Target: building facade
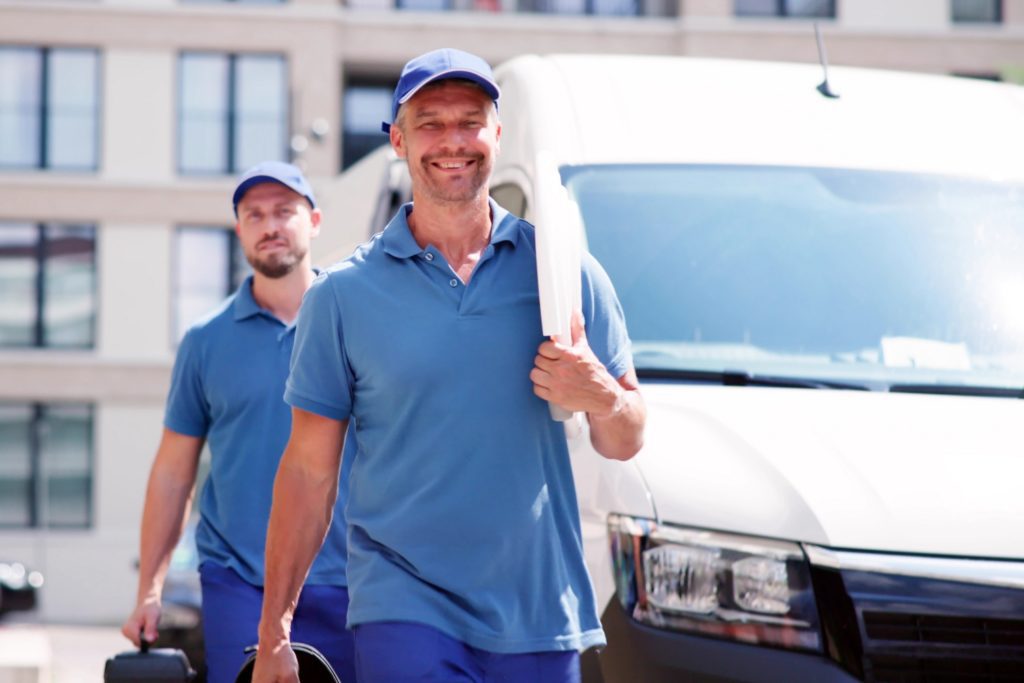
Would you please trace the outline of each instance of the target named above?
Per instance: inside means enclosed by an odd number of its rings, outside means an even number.
[[[148,469],[160,435],[163,405],[176,344],[187,324],[230,292],[247,270],[231,233],[233,176],[264,158],[290,159],[306,168],[326,213],[325,229],[314,247],[318,262],[343,253],[368,236],[368,215],[351,207],[355,180],[375,177],[354,162],[387,140],[379,131],[399,68],[409,57],[439,46],[458,46],[497,62],[525,52],[611,52],[818,61],[812,22],[821,23],[831,63],[1024,81],[1024,0],[578,0],[176,0],[0,0],[0,562],[17,560],[45,573],[39,617],[51,621],[118,624],[134,603],[139,519]]]

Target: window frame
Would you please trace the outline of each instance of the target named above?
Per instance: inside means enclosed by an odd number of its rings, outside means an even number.
[[[786,0],[774,0],[775,6],[775,10],[774,14],[740,14],[737,10],[737,2],[734,0],[733,5],[733,16],[737,18],[745,20],[772,19],[788,19],[817,21],[824,20],[837,20],[838,4],[837,0],[826,0],[829,4],[829,13],[825,16],[819,16],[790,13],[787,8],[787,4]]]
[[[653,16],[645,11],[644,0],[631,0],[634,11],[630,13],[613,13],[598,11],[598,0],[583,0],[583,11],[578,13],[572,12],[561,12],[554,9],[543,9],[542,5],[549,4],[553,7],[557,4],[557,0],[549,0],[546,4],[545,0],[519,0],[520,7],[519,11],[522,12],[550,16],[583,17],[599,17],[622,18]]]
[[[176,82],[176,109],[175,162],[177,175],[187,177],[220,177],[244,172],[246,168],[236,168],[236,141],[239,126],[238,113],[238,62],[241,57],[275,57],[282,65],[285,80],[281,95],[284,103],[283,119],[284,131],[280,160],[292,162],[295,155],[290,143],[291,133],[293,129],[293,100],[288,55],[282,52],[236,51],[223,51],[204,49],[184,49],[178,51]],[[225,154],[226,166],[216,170],[191,170],[185,167],[183,158],[185,109],[184,104],[185,81],[183,60],[186,55],[201,55],[222,57],[227,59],[227,104],[223,124],[225,128]]]
[[[350,140],[350,134],[346,120],[347,116],[346,101],[349,91],[353,88],[369,88],[380,89],[387,92],[389,97],[397,85],[397,79],[392,77],[360,74],[348,74],[343,78],[341,94],[340,121],[339,128],[341,132],[339,143],[339,172],[344,172],[366,156],[366,153],[353,161],[348,159],[346,148]],[[380,131],[381,146],[389,144],[388,135]],[[356,135],[363,135],[361,132]]]
[[[8,344],[0,343],[0,351],[27,349],[41,349],[57,351],[69,351],[92,350],[96,349],[99,308],[98,287],[99,271],[97,259],[98,253],[98,232],[96,224],[88,222],[67,223],[4,220],[0,222],[0,230],[4,230],[4,225],[16,224],[35,228],[36,236],[32,256],[36,267],[34,288],[35,292],[35,315],[32,325],[32,338],[29,344]],[[92,270],[91,287],[88,293],[92,302],[92,314],[89,324],[88,342],[81,344],[68,344],[54,345],[46,343],[47,276],[48,242],[47,227],[75,227],[89,229],[92,234],[92,244],[91,259]]]
[[[990,0],[994,5],[994,17],[992,20],[970,19],[956,19],[956,0],[950,0],[949,9],[949,19],[951,24],[955,26],[989,26],[1002,25],[1005,21],[1005,4],[1004,0]]]
[[[58,46],[15,44],[0,44],[1,49],[37,53],[40,57],[40,68],[37,86],[38,108],[33,114],[37,117],[39,128],[36,143],[38,157],[36,163],[29,165],[9,163],[0,159],[0,169],[16,171],[50,171],[76,173],[97,173],[101,166],[103,146],[102,130],[103,112],[103,76],[102,51],[96,47],[65,45]],[[52,69],[51,58],[54,52],[71,53],[92,53],[95,57],[95,69],[93,87],[93,124],[92,128],[94,151],[91,164],[82,166],[72,165],[53,166],[49,136],[51,103],[48,96]]]
[[[28,510],[28,524],[8,524],[0,520],[0,530],[6,531],[19,530],[71,530],[86,531],[94,528],[95,520],[96,450],[95,446],[96,424],[96,412],[94,403],[62,402],[22,402],[3,400],[0,405],[18,407],[28,407],[30,415],[28,421],[29,488],[27,500]],[[44,479],[42,446],[43,440],[42,430],[46,419],[45,414],[46,410],[54,407],[74,407],[85,409],[88,435],[85,444],[85,465],[88,478],[85,493],[85,515],[82,524],[54,523],[47,520],[49,498],[44,491],[49,481]]]
[[[219,297],[220,302],[232,295],[251,272],[251,268],[235,282],[236,273],[241,273],[240,267],[244,264],[248,265],[235,229],[228,225],[198,224],[183,223],[173,226],[171,252],[173,261],[171,271],[170,342],[170,348],[175,349],[179,346],[184,333],[195,320],[181,320],[179,305],[183,283],[179,277],[181,267],[178,241],[183,231],[207,231],[213,233],[225,233],[227,241],[227,258],[224,287],[225,294]]]

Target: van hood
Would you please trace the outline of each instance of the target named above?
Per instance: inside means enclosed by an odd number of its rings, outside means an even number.
[[[649,382],[642,387],[649,411],[644,447],[636,460],[650,489],[661,522],[813,543],[835,548],[974,557],[1024,559],[1024,492],[1024,400],[830,390],[735,387]]]

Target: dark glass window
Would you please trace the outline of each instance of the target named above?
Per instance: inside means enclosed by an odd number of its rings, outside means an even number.
[[[1000,23],[1002,19],[1002,0],[952,0],[951,6],[952,16],[952,21],[956,23]]]
[[[78,404],[30,404],[0,403],[0,527],[31,528],[86,528],[92,525],[92,447],[93,419],[91,406]]]
[[[69,170],[95,170],[98,165],[98,101],[99,59],[97,51],[91,49],[0,46],[0,166],[11,168],[27,168]]]
[[[735,16],[766,17],[821,18],[836,18],[836,5],[835,0],[735,0]]]
[[[186,52],[180,56],[179,133],[179,168],[185,174],[228,174],[240,172],[264,160],[287,160],[288,116],[288,91],[285,59],[278,55],[241,55],[214,53]]]
[[[94,344],[96,309],[95,284],[95,227],[85,225],[61,225],[18,223],[0,223],[0,290],[5,294],[0,300],[0,347],[92,348]]]
[[[230,228],[197,226],[181,226],[176,231],[174,249],[174,274],[173,285],[174,319],[173,324],[175,344],[182,338],[187,330],[196,320],[213,310],[231,293],[235,291],[251,270],[234,231]]]
[[[381,131],[381,122],[390,120],[392,95],[397,81],[358,79],[353,79],[348,82],[343,99],[343,119],[342,158],[343,168],[349,167],[378,147],[389,144],[389,137]]]

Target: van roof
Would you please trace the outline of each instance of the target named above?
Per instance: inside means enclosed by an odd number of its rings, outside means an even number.
[[[841,67],[829,68],[829,82],[840,98],[828,99],[815,90],[823,75],[820,65],[650,56],[563,55],[541,57],[531,55],[513,59],[496,70],[502,87],[503,155],[548,148],[560,164],[657,163],[690,163],[840,167],[927,172],[1024,182],[1024,87],[960,78]]]

